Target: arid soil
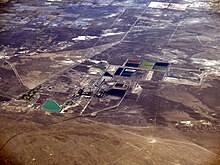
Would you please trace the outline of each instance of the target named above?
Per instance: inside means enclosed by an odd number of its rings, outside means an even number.
[[[11,118],[12,114],[1,113],[0,125],[2,125],[0,130],[1,134],[0,141],[0,164],[76,164],[80,165],[107,164],[147,164],[151,165],[164,164],[202,164],[206,165],[211,164],[216,164],[218,160],[218,155],[212,151],[200,146],[192,141],[196,139],[189,139],[174,129],[166,127],[140,127],[118,126],[96,122],[85,119],[64,119],[60,116],[46,116],[37,112],[37,113],[21,115],[14,114],[14,119]],[[44,125],[34,122],[36,121],[47,121]]]

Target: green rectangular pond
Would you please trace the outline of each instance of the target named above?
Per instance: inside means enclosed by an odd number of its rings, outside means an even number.
[[[44,104],[42,105],[41,109],[43,110],[50,111],[59,112],[61,109],[60,105],[54,100],[46,100]]]
[[[155,63],[156,62],[148,61],[142,61],[140,67],[140,68],[147,69],[152,69]]]

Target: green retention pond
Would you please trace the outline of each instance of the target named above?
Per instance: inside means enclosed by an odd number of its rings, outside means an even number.
[[[140,67],[146,69],[152,69],[155,63],[156,62],[148,61],[142,61]]]
[[[44,110],[48,111],[59,112],[61,109],[60,105],[54,100],[46,100],[44,104],[42,105],[41,109]]]

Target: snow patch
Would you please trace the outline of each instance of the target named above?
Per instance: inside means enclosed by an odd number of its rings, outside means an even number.
[[[77,41],[90,40],[98,38],[97,36],[79,36],[76,38],[72,38],[73,41]]]
[[[124,32],[118,32],[114,33],[112,32],[108,32],[110,33],[106,33],[102,35],[104,37],[117,35],[124,34]]]
[[[168,8],[168,7],[170,3],[162,2],[151,2],[148,7],[153,8],[158,8],[163,9]]]
[[[118,13],[113,13],[104,17],[105,18],[109,18],[114,17],[118,15]]]
[[[49,2],[62,2],[62,0],[46,0]]]
[[[211,74],[220,75],[220,60],[211,60],[205,59],[191,58],[192,62],[192,63],[201,65],[205,68],[207,73]]]
[[[62,60],[63,63],[70,64],[74,63],[75,62],[69,59],[65,60]]]
[[[119,32],[115,33],[106,33],[101,36],[105,37],[117,35],[124,34],[124,32]]]

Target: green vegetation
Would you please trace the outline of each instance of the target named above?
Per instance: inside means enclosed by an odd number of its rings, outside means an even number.
[[[140,67],[141,68],[148,69],[152,69],[155,63],[156,62],[148,61],[142,61]]]
[[[60,106],[56,101],[52,100],[46,100],[42,107],[40,108],[43,110],[51,111],[58,112],[62,109],[61,108]]]

